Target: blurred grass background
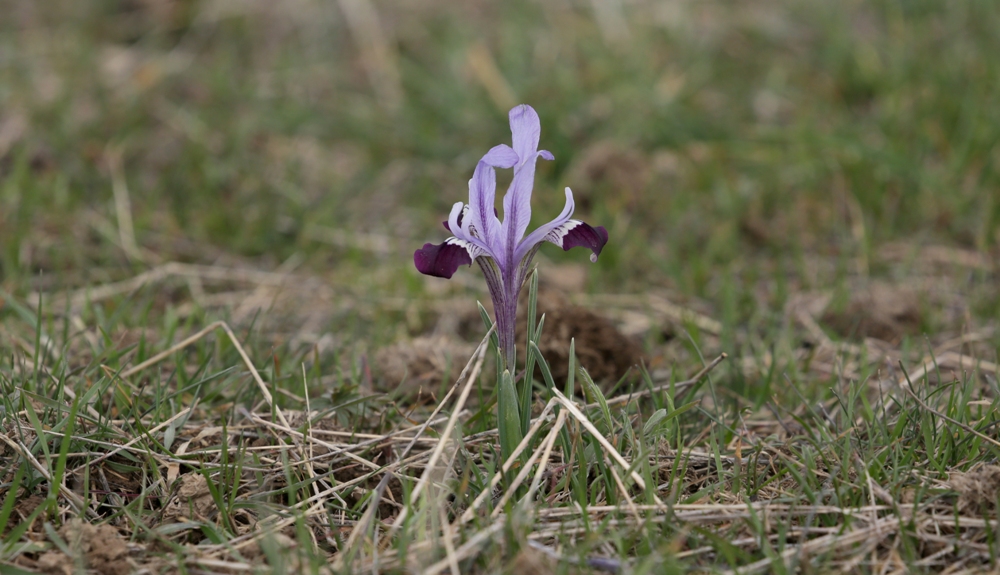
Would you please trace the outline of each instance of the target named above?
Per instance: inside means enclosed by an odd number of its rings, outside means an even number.
[[[763,500],[856,507],[878,499],[899,502],[892,525],[923,524],[939,547],[890,539],[881,527],[860,538],[905,561],[996,560],[990,529],[941,540],[939,527],[959,524],[944,480],[996,460],[991,450],[899,394],[906,377],[953,419],[990,433],[995,427],[1000,304],[1000,3],[990,0],[747,0],[564,0],[489,2],[345,0],[1,0],[0,5],[0,340],[3,425],[27,429],[17,418],[34,403],[47,408],[32,424],[36,456],[64,425],[65,397],[83,397],[98,422],[118,417],[128,431],[99,427],[100,446],[131,441],[189,409],[195,416],[125,468],[135,482],[105,490],[112,509],[136,509],[131,542],[160,520],[159,508],[131,498],[139,489],[158,497],[156,454],[207,425],[243,424],[267,385],[283,410],[314,410],[316,424],[380,434],[419,421],[453,381],[445,368],[419,378],[405,361],[399,371],[435,400],[413,407],[401,386],[373,394],[380,357],[408,359],[398,346],[434,331],[486,291],[477,269],[461,270],[450,282],[418,275],[411,262],[414,249],[447,237],[441,225],[453,203],[467,199],[467,181],[482,153],[508,139],[507,110],[530,103],[542,116],[541,146],[557,159],[539,164],[533,205],[536,226],[560,211],[563,185],[574,189],[580,219],[608,228],[611,240],[594,266],[585,254],[544,247],[538,259],[541,277],[617,321],[601,332],[621,345],[619,329],[643,336],[651,369],[673,382],[724,351],[729,355],[694,402],[673,411],[676,438],[661,445],[716,460],[715,471],[668,477],[669,501],[730,503]],[[714,531],[689,523],[663,522],[640,541],[600,526],[577,551],[648,559],[650,573],[688,543],[696,565],[733,567],[788,552],[805,558],[803,539],[785,541],[784,522],[753,519]],[[773,475],[745,480],[719,463],[751,445],[783,456]],[[230,477],[229,505],[246,494],[229,470],[226,432],[202,446],[215,478]],[[491,382],[478,384],[478,413],[462,423],[475,434],[492,428]],[[463,365],[472,351],[422,339],[446,368]],[[234,325],[234,335],[208,334],[191,345],[172,346],[218,320]],[[60,462],[94,452],[94,444],[59,440]],[[927,501],[940,504],[939,523],[921,523],[899,510],[924,509]],[[362,499],[328,504],[325,511],[361,519]],[[329,562],[330,541],[310,559],[316,568]],[[482,324],[473,312],[470,340],[482,337]],[[134,379],[126,375],[147,360],[156,363]],[[579,485],[596,494],[582,464]],[[543,336],[555,340],[554,312]],[[853,472],[857,459],[869,490]],[[634,423],[624,410],[622,433]]]
[[[270,268],[298,253],[312,272],[362,288],[368,296],[414,296],[427,285],[412,268],[411,250],[446,236],[440,226],[450,205],[467,197],[466,182],[478,157],[496,143],[510,141],[505,112],[516,103],[531,103],[542,117],[542,144],[557,160],[541,164],[535,190],[536,224],[559,212],[564,184],[575,190],[580,218],[609,228],[611,243],[586,280],[591,290],[640,292],[647,287],[666,287],[731,309],[726,321],[747,321],[761,303],[754,286],[770,284],[763,302],[779,310],[788,292],[892,273],[876,256],[886,245],[941,245],[994,255],[1000,242],[1000,58],[1000,5],[986,0],[888,0],[828,3],[809,0],[537,2],[159,0],[47,1],[7,0],[0,22],[0,273],[6,290],[65,289],[127,277],[159,261],[217,262],[248,258]],[[136,247],[121,232],[122,200],[132,217]],[[545,257],[561,262],[585,261],[582,255],[550,249]],[[1000,312],[995,294],[976,305],[984,315]]]

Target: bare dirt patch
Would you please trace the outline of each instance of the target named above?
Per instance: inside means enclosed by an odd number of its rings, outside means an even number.
[[[48,551],[39,556],[33,567],[45,573],[68,575],[78,572],[79,567],[110,575],[123,575],[134,571],[135,565],[129,560],[126,541],[113,526],[105,524],[90,524],[78,519],[71,519],[57,532],[71,551],[71,556],[59,550]]]
[[[218,511],[210,492],[206,478],[199,473],[192,472],[179,477],[176,491],[167,504],[164,510],[163,517],[165,523],[171,523],[190,519],[206,521],[217,515]]]
[[[400,342],[376,352],[372,366],[374,375],[373,384],[377,391],[397,394],[409,399],[418,400],[430,400],[433,392],[445,381],[454,381],[475,349],[473,345],[440,335],[438,336],[422,336],[406,342]]]
[[[988,512],[995,511],[1000,491],[1000,466],[992,465],[986,465],[969,472],[953,472],[949,481],[950,487],[959,493],[957,506],[960,511]]]
[[[827,309],[820,320],[844,338],[861,338],[870,337],[892,343],[898,343],[905,335],[918,335],[923,321],[919,294],[913,290],[905,287],[876,282],[853,293],[845,306],[841,307],[834,305]]]
[[[570,303],[560,293],[551,291],[540,293],[538,301],[538,316],[545,315],[545,322],[539,348],[549,363],[553,376],[557,381],[565,379],[568,374],[569,353],[570,343],[574,340],[578,365],[584,367],[595,381],[613,382],[625,375],[629,369],[641,362],[643,358],[642,349],[638,342],[622,333],[612,321],[587,308]],[[518,318],[518,356],[524,358],[527,320],[527,309],[521,308]]]

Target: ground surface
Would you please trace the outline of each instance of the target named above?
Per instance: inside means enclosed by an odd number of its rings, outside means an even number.
[[[820,3],[803,0],[572,2],[437,2],[177,0],[11,2],[0,19],[0,557],[10,572],[397,572],[528,573],[722,571],[978,572],[998,569],[1000,370],[1000,68],[1000,4],[975,0]],[[413,249],[446,236],[440,225],[484,151],[509,139],[505,111],[526,101],[542,116],[542,145],[557,157],[539,166],[534,199],[536,225],[560,210],[564,185],[574,189],[579,217],[609,230],[610,241],[597,264],[547,245],[537,259],[544,329],[535,342],[553,376],[535,369],[523,451],[500,469],[512,436],[498,436],[497,376],[476,301],[489,299],[477,269],[461,269],[451,281],[421,277],[411,266]]]

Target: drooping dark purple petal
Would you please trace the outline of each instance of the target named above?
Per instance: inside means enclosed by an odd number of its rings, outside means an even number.
[[[448,239],[443,243],[438,245],[427,243],[420,249],[414,251],[414,264],[419,272],[427,275],[449,279],[461,265],[470,265],[474,259],[468,244],[460,239],[452,237]]]
[[[584,247],[589,249],[593,252],[590,258],[592,262],[596,262],[609,237],[607,231],[603,226],[593,227],[579,220],[568,220],[565,224],[551,231],[545,236],[546,240],[561,246],[565,251],[575,247]]]
[[[520,242],[515,253],[516,261],[521,261],[534,252],[540,242],[548,241],[568,250],[574,247],[588,247],[593,253],[590,260],[595,261],[608,240],[608,235],[604,227],[595,228],[581,221],[570,219],[576,207],[571,191],[569,187],[565,188],[566,202],[563,210],[555,219],[535,230]]]

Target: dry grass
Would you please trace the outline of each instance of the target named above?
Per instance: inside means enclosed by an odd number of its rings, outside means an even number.
[[[1000,378],[998,161],[999,9],[982,1],[822,3],[793,0],[468,3],[294,0],[291,4],[244,1],[14,2],[0,28],[0,571],[58,573],[403,573],[994,572],[998,569]],[[439,218],[461,195],[478,155],[508,136],[503,114],[520,101],[535,105],[543,120],[543,143],[558,159],[538,168],[537,213],[558,210],[562,186],[573,186],[580,217],[608,228],[612,240],[596,266],[583,266],[553,250],[539,255],[546,327],[536,344],[548,365],[517,381],[534,386],[522,441],[505,461],[498,423],[495,367],[475,301],[486,297],[478,276],[460,272],[448,283],[419,278],[407,258],[422,242],[443,239]]]
[[[997,472],[989,462],[996,451],[996,364],[975,358],[975,343],[989,337],[994,325],[943,341],[924,355],[869,338],[862,344],[833,343],[811,314],[789,305],[787,322],[818,343],[791,358],[804,377],[819,378],[834,370],[846,384],[832,400],[790,407],[770,400],[757,410],[741,410],[731,428],[714,384],[703,385],[715,367],[751,374],[770,369],[771,355],[726,362],[724,354],[683,382],[669,371],[653,371],[637,389],[581,403],[553,389],[514,456],[500,467],[497,431],[480,425],[462,432],[492,404],[471,392],[482,382],[486,338],[444,396],[426,408],[413,405],[407,415],[382,432],[376,422],[402,406],[380,405],[353,427],[338,424],[337,409],[314,410],[308,384],[299,394],[266,379],[230,324],[218,320],[137,363],[133,343],[112,363],[91,363],[108,386],[71,384],[74,375],[58,376],[58,366],[76,364],[74,348],[50,340],[48,348],[62,353],[39,356],[50,383],[8,390],[4,437],[9,510],[7,556],[17,566],[51,571],[103,564],[115,572],[187,569],[229,572],[301,568],[317,572],[399,570],[437,573],[528,561],[543,573],[561,565],[599,571],[634,571],[679,561],[696,567],[733,565],[733,572],[748,573],[817,565],[827,569],[889,572],[911,568],[977,570],[992,565],[995,548]],[[242,309],[267,300],[269,312],[286,318],[299,293],[322,283],[278,273],[168,263],[131,279],[44,298],[71,323],[78,309],[181,278],[233,287],[231,308]],[[224,344],[235,353],[241,379],[249,377],[259,404],[205,404],[200,398],[142,416],[133,403],[110,398],[124,390],[139,400],[153,380],[179,369],[198,373],[189,351]],[[628,299],[591,296],[626,329],[639,308],[648,323],[706,327],[705,349],[718,348],[711,318],[654,295]],[[947,465],[908,443],[927,432],[960,446]],[[49,498],[16,495],[31,475],[61,485]],[[28,376],[36,348],[20,339],[24,361],[12,363],[9,376]],[[897,458],[895,479],[871,474],[888,453]],[[911,366],[909,374],[882,370],[896,362]],[[940,401],[950,387],[968,401]],[[667,408],[652,427],[653,410]],[[595,534],[615,532],[614,543]]]

